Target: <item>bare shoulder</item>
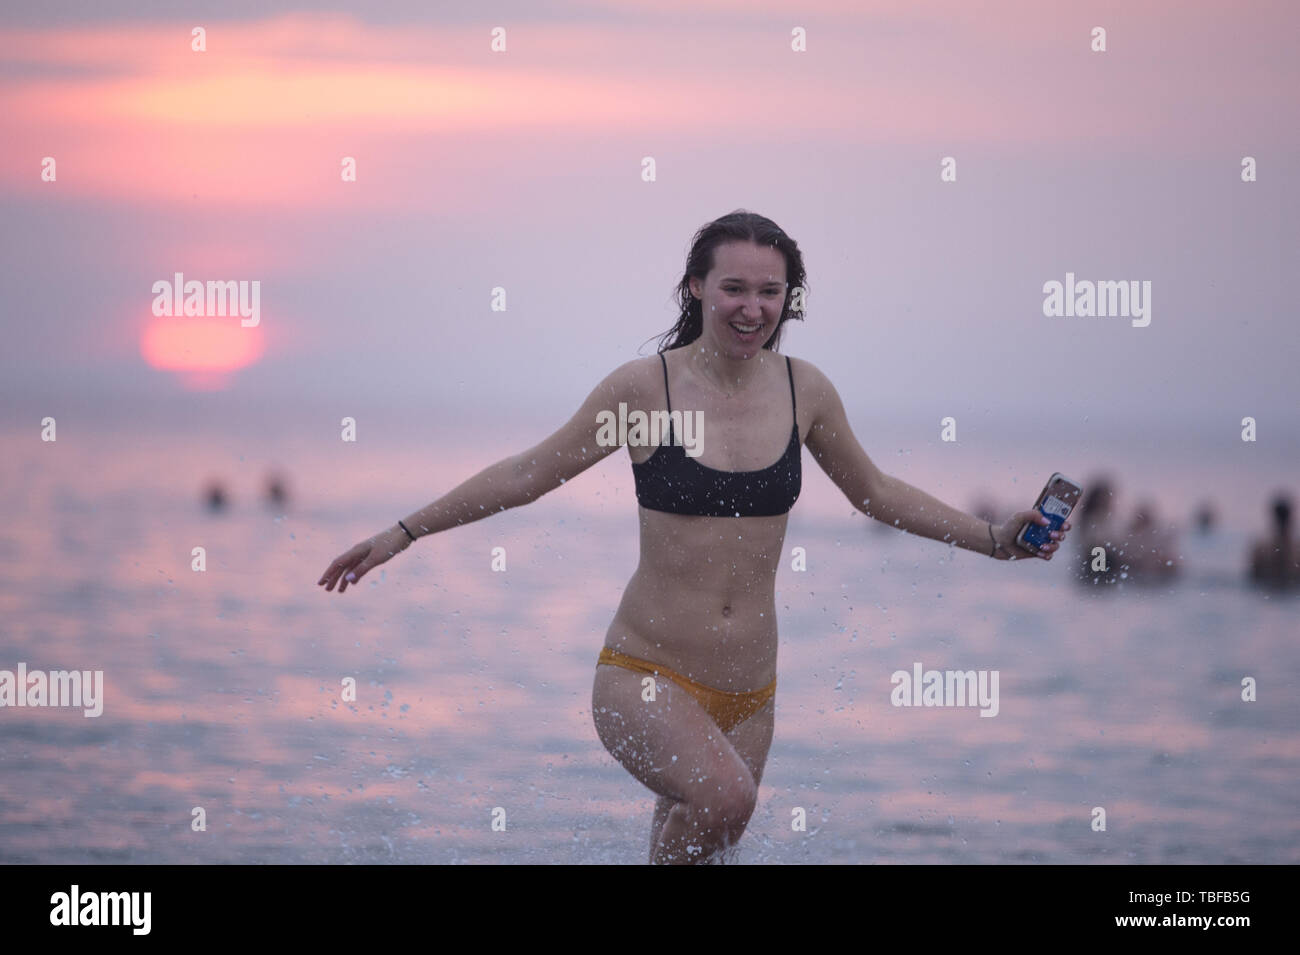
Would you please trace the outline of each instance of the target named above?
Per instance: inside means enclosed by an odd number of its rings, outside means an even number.
[[[596,392],[615,407],[619,401],[631,403],[639,400],[650,391],[656,379],[654,375],[659,367],[658,355],[635,358],[623,363],[610,372],[596,387]]]
[[[830,385],[829,379],[825,375],[815,364],[806,359],[792,356],[788,356],[796,379],[796,388],[804,384],[813,384],[820,388],[824,388]]]
[[[603,416],[618,409],[621,402],[635,402],[638,395],[645,392],[649,359],[639,359],[622,363],[598,382],[568,421],[538,444],[515,457],[520,474],[529,481],[530,497],[539,496],[575,477],[622,445],[601,440]]]
[[[810,423],[804,444],[813,457],[855,508],[865,513],[866,502],[879,499],[884,475],[862,447],[851,428],[842,399],[828,377],[811,361],[791,358],[791,366],[801,413],[809,415]]]
[[[628,381],[631,386],[642,392],[649,390],[657,384],[662,391],[663,375],[663,365],[659,352],[630,360],[621,367],[625,372]]]
[[[806,408],[809,412],[810,421],[816,422],[821,418],[829,400],[839,400],[834,387],[828,377],[813,363],[805,359],[790,356],[791,368],[795,384],[796,397],[801,408]]]

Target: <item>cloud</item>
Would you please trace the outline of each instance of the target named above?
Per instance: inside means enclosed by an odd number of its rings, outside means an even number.
[[[866,145],[888,142],[944,151],[972,145],[1065,147],[1072,143],[1171,146],[1186,138],[1233,137],[1256,145],[1274,130],[1288,95],[1277,82],[1279,72],[1295,74],[1265,22],[1233,23],[1235,33],[1221,32],[1214,20],[1160,20],[1146,9],[1095,15],[1110,24],[1112,51],[1101,58],[1086,48],[1091,20],[1034,4],[976,14],[964,3],[863,10],[837,2],[787,15],[783,8],[717,3],[707,7],[638,6],[623,11],[624,18],[545,22],[520,13],[505,17],[507,52],[490,52],[491,24],[368,24],[346,15],[301,13],[264,20],[210,22],[205,53],[190,51],[190,22],[155,22],[0,31],[0,55],[8,65],[0,90],[10,147],[0,159],[0,187],[12,194],[47,197],[52,190],[39,179],[40,160],[51,155],[59,162],[58,195],[115,199],[318,206],[361,200],[367,208],[446,208],[451,190],[413,190],[404,177],[434,168],[449,156],[471,171],[507,149],[525,150],[530,142],[628,143],[630,164],[679,136],[711,145],[779,140]],[[355,157],[362,174],[352,189],[341,188],[342,157]],[[790,31],[807,28],[808,52],[791,52]],[[1208,54],[1222,67],[1212,76],[1197,65]]]

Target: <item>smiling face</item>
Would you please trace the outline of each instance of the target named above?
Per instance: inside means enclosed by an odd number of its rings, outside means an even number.
[[[731,242],[715,248],[713,268],[702,282],[693,276],[690,280],[691,293],[702,302],[703,327],[700,342],[715,352],[729,358],[744,360],[756,355],[777,329],[786,298],[786,265],[784,256],[775,248],[744,242]]]

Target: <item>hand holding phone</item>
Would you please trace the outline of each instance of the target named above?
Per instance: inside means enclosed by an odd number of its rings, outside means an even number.
[[[1025,523],[1016,535],[1015,544],[1038,556],[1042,548],[1051,542],[1051,532],[1059,531],[1081,496],[1082,487],[1058,472],[1050,477],[1033,508],[1047,519],[1047,523]]]

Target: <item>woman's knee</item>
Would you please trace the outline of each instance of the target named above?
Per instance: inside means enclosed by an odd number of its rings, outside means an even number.
[[[720,812],[727,825],[732,828],[742,828],[747,824],[757,805],[757,788],[747,768],[741,767],[742,777],[722,787],[722,798],[720,804]]]
[[[712,829],[724,829],[729,833],[735,833],[743,829],[752,815],[757,805],[757,788],[747,767],[738,761],[700,780],[701,784],[687,799],[697,824],[703,824]]]

